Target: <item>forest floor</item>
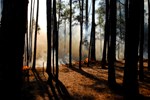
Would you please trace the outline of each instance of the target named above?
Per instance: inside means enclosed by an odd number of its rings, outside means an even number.
[[[73,65],[70,69],[67,64],[65,65],[60,65],[59,68],[59,81],[57,85],[55,81],[52,81],[52,83],[47,82],[48,78],[48,76],[45,71],[41,68],[37,68],[37,71],[33,71],[29,70],[29,82],[24,82],[24,85],[22,91],[22,96],[23,100],[123,100],[122,88],[123,77],[124,61],[117,61],[116,64],[116,81],[118,85],[115,89],[113,87],[113,89],[108,87],[108,79],[107,81],[108,75],[108,70],[106,69],[102,69],[99,62],[98,61],[93,64],[91,64],[88,68],[87,65],[83,63],[81,71],[78,67],[78,62],[73,63]],[[142,98],[137,100],[150,100],[150,72],[147,71],[147,64],[148,63],[144,62],[144,71],[145,77],[143,82],[139,81],[139,91],[141,95]]]

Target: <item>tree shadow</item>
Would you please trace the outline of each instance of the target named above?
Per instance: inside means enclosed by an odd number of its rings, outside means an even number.
[[[69,100],[95,100],[96,98],[92,95],[84,95],[84,96],[81,94],[75,93],[73,96],[73,98]]]
[[[31,81],[27,82],[26,87],[25,85],[22,91],[22,100],[36,100],[35,94],[38,94],[42,99],[43,100],[48,100],[45,98],[49,98],[49,100],[72,100],[70,95],[65,86],[61,81],[55,79],[55,77],[49,77],[47,81],[43,81],[43,80],[39,74],[41,74],[36,70],[32,70],[34,78],[35,78],[35,80],[30,82]],[[44,75],[43,77],[45,77]]]
[[[48,98],[52,99],[52,96],[49,91],[47,85],[46,81],[43,81],[39,75],[38,71],[36,70],[32,70],[33,73],[35,77],[37,84],[38,84],[41,91],[40,94],[43,98],[45,98],[45,93],[48,94]],[[45,100],[46,99],[44,99],[44,100]]]
[[[57,79],[55,77],[51,75],[51,78],[50,76],[47,82],[55,98],[54,100],[72,100],[70,95],[67,89],[63,83],[59,80],[55,80]]]
[[[108,81],[103,79],[99,79],[99,78],[89,73],[88,73],[81,69],[78,69],[74,67],[69,67],[70,69],[79,73],[87,78],[92,79],[90,80],[95,80],[95,84],[94,84],[87,87],[90,87],[96,91],[99,92],[104,92],[105,88],[103,87],[95,87],[98,85],[106,85],[104,86],[108,87]],[[122,96],[123,96],[123,91],[121,90],[123,90],[121,85],[117,84],[113,87],[109,87],[112,93]]]

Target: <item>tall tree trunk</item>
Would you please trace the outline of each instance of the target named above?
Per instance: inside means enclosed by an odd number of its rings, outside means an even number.
[[[129,21],[128,23],[129,11],[129,0],[125,0],[125,33],[128,33],[128,25]],[[126,53],[125,55],[126,51],[124,50],[124,60],[125,58]],[[125,49],[125,44],[124,47]]]
[[[88,6],[88,0],[86,0],[85,13],[85,18],[86,16],[85,21],[85,25],[86,35],[85,39],[87,39],[88,29],[88,25],[89,19],[88,14],[89,16],[88,11],[89,4]]]
[[[106,63],[106,50],[108,46],[109,36],[109,29],[110,31],[109,24],[109,0],[105,0],[106,4],[106,12],[105,21],[106,19],[105,24],[105,28],[104,39],[103,52],[102,56],[103,54],[102,59],[102,68],[107,68],[105,67]]]
[[[86,20],[86,29],[88,29],[88,0],[86,0],[86,8],[85,12]]]
[[[119,33],[120,31],[119,36],[121,36],[122,32],[122,28],[121,26],[122,22],[121,21],[122,17],[121,19],[122,14],[121,7],[121,3],[119,1],[119,17],[120,21],[119,25],[120,23],[119,28]],[[118,61],[120,57],[120,43],[118,41]]]
[[[110,36],[111,36],[109,49],[108,50],[108,82],[109,86],[115,86],[116,82],[115,71],[115,65],[116,51],[116,1],[112,1],[112,0],[110,2]]]
[[[83,10],[84,0],[82,0],[82,5],[79,7],[81,8],[80,11],[81,20],[80,21],[80,41],[79,54],[79,69],[81,69],[81,65],[82,57],[82,48],[83,34]]]
[[[36,20],[35,31],[34,44],[34,49],[33,60],[33,64],[32,69],[35,70],[36,64],[36,54],[37,40],[37,35],[38,27],[38,23],[39,9],[39,0],[37,0],[37,7]]]
[[[70,23],[69,28],[70,32],[69,43],[69,67],[72,67],[72,0],[70,0]]]
[[[59,6],[58,17],[58,25],[57,23],[58,35],[59,33],[59,28],[60,22],[61,10],[61,0],[58,1]]]
[[[91,43],[90,50],[90,61],[95,60],[96,60],[95,51],[95,0],[93,0],[92,3],[92,23],[91,32],[91,36],[90,43],[91,41],[90,45]]]
[[[57,23],[56,10],[56,0],[53,0],[53,7],[54,21],[54,28],[55,40],[56,44],[55,42],[56,46],[55,44],[56,54],[56,61],[55,59],[56,63],[56,73],[55,77],[58,84],[58,74],[59,76],[58,70],[58,66],[59,68],[58,63],[58,40],[59,42],[58,34]]]
[[[47,0],[46,2],[47,8],[47,63],[46,72],[47,72],[49,76],[49,80],[51,80],[51,2],[52,4],[51,0]]]
[[[150,72],[150,0],[148,0],[148,69]]]
[[[0,84],[1,82],[0,89],[1,93],[0,96],[6,100],[9,100],[10,98],[14,100],[21,100],[21,96],[22,80],[22,73],[23,61],[24,45],[25,41],[24,41],[27,28],[27,9],[28,1],[26,0],[4,0],[3,3],[2,16],[1,23],[0,42],[1,46],[0,53],[1,57],[0,64]],[[19,15],[19,20],[18,18]]]
[[[139,40],[140,24],[140,13],[136,11],[140,11],[140,2],[136,0],[129,0],[129,11],[128,16],[129,16],[127,20],[128,23],[126,24],[128,25],[126,29],[125,38],[125,64],[124,75],[123,82],[124,92],[125,94],[124,99],[127,100],[132,98],[136,98],[138,96],[139,92],[137,75],[137,71],[138,55],[138,50]],[[138,33],[136,35],[132,34],[134,33]],[[134,37],[134,42],[133,40]]]
[[[55,75],[55,71],[56,65],[55,66],[56,62],[55,64],[56,60],[56,35],[55,30],[56,32],[55,28],[56,30],[55,23],[55,18],[54,17],[56,12],[55,11],[55,7],[54,9],[55,5],[55,2],[57,1],[53,0],[53,9],[52,7],[53,11],[53,16],[54,20],[53,21],[53,65],[52,69],[53,71],[53,75]],[[56,22],[57,22],[57,21],[56,20]],[[56,24],[56,26],[57,26],[57,25]]]
[[[32,56],[32,42],[33,38],[32,40],[33,30],[33,20],[34,12],[35,0],[31,0],[31,4],[30,15],[30,19],[29,32],[29,58],[30,66],[31,68]]]
[[[28,46],[29,42],[28,34],[29,36],[28,31],[25,36],[26,39],[24,40],[26,41],[25,44],[25,48],[26,52],[25,50],[26,56],[26,65],[29,66],[29,44]]]
[[[144,71],[143,66],[143,51],[144,37],[144,0],[139,0],[141,1],[140,4],[140,52],[139,61],[140,59],[139,64],[139,79],[142,81],[144,78],[144,73],[143,69]]]
[[[66,34],[66,18],[64,21],[64,26],[65,24],[64,29],[64,53],[66,56],[66,37],[67,39]]]

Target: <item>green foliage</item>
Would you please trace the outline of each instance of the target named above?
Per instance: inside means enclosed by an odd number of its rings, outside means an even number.
[[[60,20],[59,18],[60,21],[64,20],[68,20],[69,22],[70,14],[70,8],[68,4],[64,4],[66,3],[62,1],[61,2],[57,2],[56,9],[57,9],[57,13],[58,15],[60,11]],[[74,9],[73,7],[71,14],[74,15],[75,12]]]
[[[96,11],[96,12],[98,15],[98,23],[97,24],[101,26],[104,26],[104,21],[105,9],[104,7],[100,6]]]
[[[99,26],[104,30],[105,20],[105,12],[106,14],[105,7],[105,2],[103,1],[99,1],[99,7],[95,10],[97,11],[95,11],[98,16],[97,19],[98,21],[96,25]]]

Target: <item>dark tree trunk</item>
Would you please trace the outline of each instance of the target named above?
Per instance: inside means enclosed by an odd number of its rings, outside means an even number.
[[[58,36],[57,23],[56,10],[56,0],[53,0],[53,7],[54,21],[54,30],[55,38],[55,42],[56,56],[56,72],[55,77],[58,84],[58,43],[59,39]]]
[[[129,0],[125,0],[125,33],[128,33],[128,23],[129,11]],[[124,60],[125,58],[126,53],[125,55],[126,51],[124,50]],[[125,45],[124,44],[124,46],[125,46]]]
[[[86,16],[86,21],[85,24],[86,24],[86,34],[88,34],[88,21],[89,21],[89,17],[88,16],[89,14],[88,14],[88,7],[90,6],[88,5],[88,0],[86,0],[85,15]],[[89,61],[88,62],[87,66],[89,66]],[[89,58],[89,53],[88,53],[88,58]],[[87,39],[87,37],[86,38]],[[88,60],[89,60],[89,59]]]
[[[22,73],[23,61],[24,45],[25,41],[24,41],[27,28],[27,9],[28,1],[26,0],[4,0],[3,2],[3,6],[1,24],[0,41],[1,47],[0,51],[1,55],[0,66],[0,89],[1,93],[0,96],[6,100],[9,100],[10,96],[12,100],[21,100],[21,96],[22,78]]]
[[[28,48],[29,54],[29,62],[31,62],[32,48],[32,24],[33,10],[33,6],[32,8],[33,4],[33,1],[31,1],[30,15],[30,19],[29,28],[29,50]]]
[[[144,0],[139,0],[141,1],[140,4],[140,50],[139,63],[139,78],[141,81],[144,80],[144,73],[143,69],[144,71],[143,66],[143,51],[144,37]]]
[[[69,67],[72,67],[72,0],[70,0],[70,24],[69,28],[70,32],[69,43]]]
[[[109,29],[110,31],[109,22],[109,0],[105,0],[106,4],[106,12],[105,21],[106,19],[105,24],[105,28],[104,41],[103,49],[103,53],[102,56],[103,54],[102,59],[102,68],[107,68],[105,67],[106,63],[106,53],[107,51],[106,50],[108,46],[109,36]]]
[[[150,1],[148,0],[148,13],[149,11],[148,16],[148,69],[150,72]]]
[[[109,49],[108,50],[108,82],[109,86],[114,86],[116,84],[115,69],[115,64],[116,50],[116,1],[112,1],[112,0],[110,2],[110,36],[111,36]]]
[[[125,62],[124,77],[123,81],[124,93],[125,94],[124,97],[126,100],[133,98],[136,98],[138,96],[139,92],[137,75],[137,71],[138,55],[138,50],[139,40],[140,24],[140,13],[137,11],[140,11],[140,2],[136,0],[129,0],[129,10],[127,22],[128,22],[127,25],[128,25],[126,29],[125,40]],[[132,33],[137,33],[136,35]],[[134,38],[134,42],[133,40]]]
[[[56,14],[56,11],[55,11],[55,2],[57,1],[53,0],[53,17],[54,19],[53,19],[53,67],[52,67],[53,72],[52,73],[53,73],[53,75],[55,75],[56,63],[55,62],[56,62],[56,33],[55,32],[56,32],[56,27],[58,26],[55,24],[55,20],[57,20],[56,18],[54,18],[56,16],[55,14]],[[57,23],[57,21],[56,22]],[[56,25],[56,26],[55,25]]]
[[[83,34],[83,10],[84,0],[82,0],[82,4],[80,8],[81,8],[80,11],[81,20],[80,21],[80,41],[79,54],[79,69],[81,69],[81,65],[82,57],[82,48]]]
[[[93,0],[92,3],[92,23],[91,32],[91,36],[90,43],[91,41],[90,46],[91,44],[90,49],[90,60],[89,58],[90,61],[95,60],[96,60],[95,51],[95,0]]]
[[[86,0],[86,8],[85,12],[86,18],[86,29],[88,26],[88,0]]]
[[[36,64],[36,54],[37,40],[37,35],[38,27],[38,23],[39,9],[39,0],[37,0],[37,8],[36,19],[35,32],[34,43],[34,47],[33,60],[33,64],[32,69],[35,70]]]
[[[89,19],[88,14],[89,16],[88,11],[89,4],[88,6],[88,0],[86,0],[85,13],[85,18],[86,16],[85,21],[86,34],[88,34],[88,25]],[[86,38],[87,40],[87,37]]]
[[[47,6],[47,63],[46,72],[47,72],[49,76],[49,80],[51,80],[51,0],[47,0],[46,2]]]

